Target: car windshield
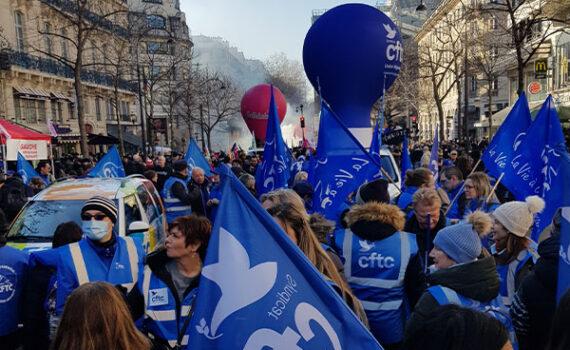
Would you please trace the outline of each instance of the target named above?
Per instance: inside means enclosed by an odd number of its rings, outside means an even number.
[[[29,238],[42,238],[51,239],[58,225],[65,222],[74,221],[81,226],[81,221],[80,214],[84,201],[80,200],[69,200],[65,201],[36,201],[32,202],[22,211],[13,224],[8,235],[8,239]]]
[[[384,171],[396,182],[398,181],[398,175],[397,175],[392,163],[390,157],[386,155],[381,155],[381,164]]]

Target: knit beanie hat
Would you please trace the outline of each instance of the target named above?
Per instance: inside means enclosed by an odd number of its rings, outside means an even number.
[[[81,214],[89,210],[97,210],[102,212],[111,219],[112,223],[116,223],[118,210],[114,202],[110,199],[100,196],[95,196],[90,199],[86,201],[81,211]]]
[[[513,201],[502,204],[492,213],[493,217],[504,226],[507,231],[519,237],[525,237],[528,233],[534,221],[534,214],[541,212],[545,208],[545,203],[543,199],[537,196],[529,196],[523,201]]]
[[[470,262],[476,260],[481,253],[482,248],[480,239],[474,229],[473,225],[469,223],[463,223],[446,227],[438,232],[434,240],[434,245],[439,249],[444,252],[447,256],[458,264]]]
[[[367,202],[373,201],[390,204],[390,196],[388,190],[388,182],[384,179],[378,179],[373,181],[366,183],[360,186],[356,194],[355,200],[357,204],[363,204]]]

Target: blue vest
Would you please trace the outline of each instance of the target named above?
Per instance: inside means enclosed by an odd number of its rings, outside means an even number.
[[[0,247],[0,336],[9,335],[17,330],[21,315],[20,313],[21,295],[23,288],[23,283],[28,265],[28,254],[14,248],[8,246]]]
[[[449,219],[458,219],[460,220],[464,218],[460,216],[459,205],[459,198],[464,191],[463,184],[463,180],[462,182],[458,184],[456,188],[448,192],[448,196],[451,202],[455,198],[456,198],[452,205],[449,208],[447,212],[446,217]]]
[[[186,188],[188,183],[179,178],[172,176],[165,181],[164,187],[161,194],[166,211],[166,215],[167,223],[171,223],[178,217],[190,215],[192,213],[190,204],[184,204],[177,198],[173,196],[171,192],[172,186],[176,183],[180,183]]]
[[[62,312],[67,298],[75,288],[83,284],[96,281],[103,281],[115,285],[122,284],[129,292],[137,281],[142,264],[144,254],[143,249],[139,241],[129,237],[117,237],[117,247],[109,268],[100,258],[87,240],[88,238],[83,239],[78,242],[70,244],[60,251],[57,272],[58,275],[57,280],[58,285],[57,292],[57,310],[58,316]]]
[[[189,292],[181,302],[180,308],[177,309],[176,298],[169,287],[159,278],[155,275],[147,264],[144,268],[143,275],[138,281],[137,286],[144,298],[145,311],[143,323],[144,331],[155,337],[167,342],[173,348],[177,345],[179,336],[184,327],[185,322],[188,324],[184,334],[180,340],[181,349],[185,349],[188,342],[190,331],[190,323],[185,321],[191,316],[192,305],[198,289],[196,288]]]
[[[428,287],[428,291],[440,305],[445,305],[452,304],[482,312],[500,321],[506,328],[509,333],[509,337],[514,349],[518,349],[514,328],[508,310],[502,302],[500,295],[488,302],[483,302],[468,298],[459,294],[450,288],[439,285]]]
[[[532,258],[532,254],[527,249],[521,251],[515,260],[505,265],[501,265],[497,264],[496,267],[500,280],[500,288],[499,293],[502,298],[502,302],[506,307],[510,307],[513,299],[516,292],[515,283],[515,279],[516,275],[521,268]]]
[[[342,254],[344,258],[345,276],[356,297],[360,300],[367,315],[371,331],[378,341],[384,344],[390,344],[402,341],[405,321],[409,315],[409,309],[404,288],[404,279],[406,270],[411,257],[417,254],[418,250],[415,235],[405,232],[398,232],[384,239],[377,241],[367,241],[359,238],[348,229],[343,232],[338,232],[336,239],[342,242]]]

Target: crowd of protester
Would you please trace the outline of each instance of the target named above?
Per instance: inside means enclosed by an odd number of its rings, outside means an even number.
[[[254,177],[261,158],[241,151],[234,155],[221,153],[210,156],[212,169],[190,168],[180,154],[148,156],[134,155],[122,158],[127,175],[139,174],[153,182],[163,200],[168,228],[163,244],[145,257],[136,240],[117,236],[113,228],[117,218],[117,208],[113,202],[102,197],[95,197],[86,202],[81,211],[82,226],[64,222],[55,231],[52,249],[27,255],[0,242],[0,266],[6,259],[19,260],[18,296],[22,305],[3,309],[0,324],[0,344],[7,349],[163,349],[186,348],[188,324],[212,228],[222,197],[216,166],[224,162],[290,238],[385,349],[569,349],[570,291],[556,304],[556,292],[560,230],[560,213],[536,243],[529,238],[534,216],[544,208],[544,200],[534,196],[518,201],[486,174],[478,159],[486,143],[441,143],[439,177],[428,170],[429,146],[417,143],[410,151],[414,169],[407,171],[399,196],[391,199],[388,192],[389,180],[379,179],[360,186],[336,222],[328,220],[312,209],[313,190],[302,162],[311,152],[294,150],[296,165],[288,188],[257,196]],[[0,237],[4,237],[9,224],[29,198],[44,187],[24,184],[17,174],[10,173],[0,181]],[[86,159],[70,155],[51,162],[40,162],[36,170],[49,183],[63,178],[84,176],[102,155]],[[164,289],[170,303],[159,306],[148,301],[149,289]],[[128,266],[127,272],[114,271],[115,261]],[[157,311],[171,312],[176,317],[157,316]],[[400,150],[393,148],[393,153],[398,159]]]

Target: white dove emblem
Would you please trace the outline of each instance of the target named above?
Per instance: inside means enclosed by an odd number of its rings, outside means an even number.
[[[388,39],[395,39],[397,32],[394,28],[393,30],[392,27],[388,24],[383,24],[383,26],[386,31],[386,35]]]
[[[375,245],[372,241],[372,243],[370,243],[366,240],[359,240],[359,244],[361,248],[360,249],[361,252],[366,252],[371,250]]]
[[[265,296],[274,286],[277,275],[277,262],[265,262],[250,268],[250,261],[248,253],[239,241],[224,228],[220,228],[218,259],[217,263],[205,266],[202,270],[202,275],[215,283],[220,287],[222,295],[214,310],[211,322],[211,335],[215,336],[216,332],[223,321],[233,313],[256,302]]]

